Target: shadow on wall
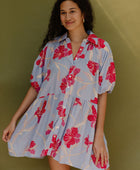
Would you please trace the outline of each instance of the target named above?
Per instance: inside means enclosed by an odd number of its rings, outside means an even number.
[[[129,23],[140,20],[139,19],[136,14],[137,20],[133,20],[133,16],[136,11],[140,13],[137,9],[138,4],[137,3],[131,8],[128,2],[129,1],[121,2],[115,0],[112,4],[111,0],[102,1],[93,0],[92,4],[94,8],[96,16],[95,33],[100,37],[106,40],[110,45],[113,53],[116,69],[117,74],[116,79],[117,80],[115,88],[111,95],[108,95],[108,104],[106,116],[105,129],[105,133],[108,141],[108,145],[110,153],[110,159],[111,169],[116,170],[121,169],[125,170],[132,169],[136,168],[140,166],[138,150],[140,150],[140,146],[138,145],[138,141],[140,141],[140,136],[138,137],[139,132],[137,131],[140,127],[139,122],[140,118],[139,111],[139,96],[140,79],[137,78],[140,77],[140,66],[139,68],[140,59],[138,56],[139,49],[136,43],[140,44],[139,39],[134,39],[138,30],[140,28],[140,24],[135,27]],[[126,21],[128,18],[127,12],[128,8],[134,9],[129,14],[129,22]],[[114,3],[119,3],[118,8],[119,9],[115,8]],[[120,8],[125,4],[126,8]],[[112,9],[115,9],[113,14]],[[126,26],[123,22],[127,23]],[[133,37],[133,39],[130,38]]]

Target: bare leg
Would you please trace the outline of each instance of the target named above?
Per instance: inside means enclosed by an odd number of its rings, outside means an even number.
[[[110,170],[110,168],[108,168],[105,170]]]
[[[61,164],[57,161],[54,159],[52,158],[54,157],[48,156],[47,156],[50,168],[50,170],[70,170],[70,166],[65,164]]]

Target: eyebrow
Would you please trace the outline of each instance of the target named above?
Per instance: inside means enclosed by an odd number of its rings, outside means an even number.
[[[70,10],[73,9],[77,9],[75,8],[70,8]],[[63,9],[59,11],[65,11]]]

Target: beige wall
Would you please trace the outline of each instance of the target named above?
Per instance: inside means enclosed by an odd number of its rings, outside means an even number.
[[[108,106],[106,114],[105,131],[106,136],[110,153],[110,158],[111,170],[138,170],[140,166],[139,156],[140,146],[140,138],[139,131],[140,127],[139,122],[140,118],[139,99],[140,94],[139,90],[140,84],[140,66],[139,68],[140,59],[139,55],[140,51],[139,47],[140,43],[139,33],[140,27],[140,0],[91,0],[91,1],[96,13],[96,22],[95,33],[100,37],[108,41],[113,51],[117,74],[117,81],[116,86],[112,94],[108,95]],[[48,1],[44,0],[39,1],[35,0],[26,1],[11,0],[2,1],[0,7],[0,19],[1,23],[0,30],[0,107],[0,135],[9,122],[12,116],[18,107],[30,85],[29,83],[30,73],[32,69],[33,63],[38,54],[38,49],[41,44],[45,34],[52,6],[55,0]],[[0,140],[0,169],[3,170],[39,170],[37,169],[45,170],[49,169],[47,159],[40,160],[36,159],[8,157],[7,144]]]

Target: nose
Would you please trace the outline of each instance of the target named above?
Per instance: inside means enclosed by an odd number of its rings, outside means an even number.
[[[65,19],[68,20],[70,19],[70,14],[68,13],[66,13]]]

